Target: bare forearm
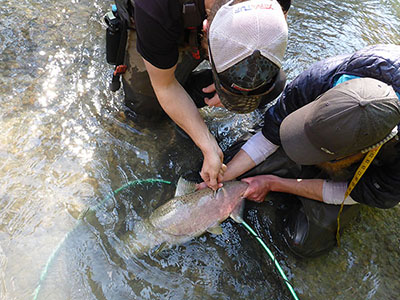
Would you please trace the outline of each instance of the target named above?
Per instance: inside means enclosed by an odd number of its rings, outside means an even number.
[[[144,61],[147,69],[149,73],[152,84],[158,100],[164,110],[174,122],[184,130],[201,150],[205,154],[215,151],[219,148],[215,139],[211,134],[193,101],[176,79],[174,75],[175,67],[167,70],[161,70],[156,68],[145,60]]]
[[[189,96],[180,84],[176,81],[173,85],[167,87],[157,93],[158,100],[165,111],[178,126],[179,126],[188,134],[203,153],[207,153],[212,148],[218,147],[217,143],[214,137],[212,136],[207,127],[197,108]]]
[[[323,192],[322,194],[324,180],[320,179],[290,179],[278,177],[275,176],[271,183],[271,191],[288,193],[296,195],[323,202]]]

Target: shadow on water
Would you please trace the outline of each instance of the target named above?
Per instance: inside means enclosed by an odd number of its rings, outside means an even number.
[[[3,0],[0,25],[0,159],[0,300],[31,299],[40,281],[40,299],[291,299],[290,295],[269,259],[255,239],[241,226],[230,220],[223,222],[223,235],[207,234],[157,254],[151,252],[141,258],[125,255],[119,233],[130,228],[135,219],[145,217],[173,196],[175,183],[180,175],[199,168],[201,156],[194,144],[179,134],[171,122],[165,121],[149,126],[133,123],[124,118],[121,91],[112,95],[107,89],[112,70],[105,62],[104,27],[101,22],[102,17],[109,9],[111,1],[19,1]],[[281,241],[276,213],[280,203],[273,199],[262,204],[246,203],[245,218],[273,251],[301,299],[397,299],[400,285],[396,279],[400,271],[399,206],[387,211],[363,207],[360,216],[344,233],[341,246],[316,259],[302,260],[294,257]],[[398,42],[400,38],[400,9],[397,1],[349,1],[325,0],[321,2],[294,1],[288,18],[290,37],[284,67],[290,81],[313,62],[330,56],[352,52],[369,44]],[[245,133],[262,122],[262,114],[233,116],[222,110],[205,110],[203,116],[224,150]],[[171,181],[173,185],[153,184],[131,187],[112,197],[89,218],[79,224],[77,218],[85,209],[98,205],[114,190],[134,179],[157,178]],[[56,248],[58,250],[42,282],[40,277]]]

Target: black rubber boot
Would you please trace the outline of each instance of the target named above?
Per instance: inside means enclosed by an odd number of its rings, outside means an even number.
[[[341,205],[331,205],[301,197],[298,197],[302,205],[300,207],[293,207],[289,212],[287,216],[284,220],[284,232],[283,234],[285,241],[292,252],[299,257],[316,257],[332,249],[337,243],[336,239],[337,221],[337,216]],[[359,205],[345,205],[340,217],[340,222],[341,226],[340,233],[351,220],[355,219],[359,212]]]

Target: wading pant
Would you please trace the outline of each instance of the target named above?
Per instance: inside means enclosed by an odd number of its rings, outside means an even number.
[[[292,195],[298,201],[288,201],[288,207],[280,214],[282,223],[279,227],[283,228],[283,237],[286,243],[292,252],[298,256],[303,257],[314,257],[320,255],[334,247],[336,244],[337,216],[341,205],[334,205],[328,204],[298,196]],[[322,174],[320,169],[312,166],[302,167],[291,161],[280,147],[277,151],[256,167],[239,177],[239,179],[264,174],[271,174],[286,178],[301,178],[305,179],[320,178],[327,179],[326,175]],[[340,217],[340,223],[341,231],[351,220],[355,219],[359,211],[359,205],[345,205]],[[239,151],[244,142],[239,142],[231,147],[225,154],[226,163]]]
[[[128,34],[127,50],[125,57],[125,62],[127,66],[127,70],[122,77],[123,88],[125,96],[125,105],[129,108],[128,113],[131,117],[139,119],[143,117],[149,120],[155,120],[166,116],[157,99],[153,89],[141,55],[136,51],[136,42],[137,38],[135,30],[130,30]],[[213,95],[204,93],[200,90],[212,83],[212,76],[210,70],[205,70],[192,72],[200,63],[205,58],[202,54],[200,59],[194,59],[189,46],[187,49],[181,50],[179,54],[179,59],[175,73],[175,76],[178,81],[186,90],[195,102],[197,107],[205,106],[204,97],[209,97]]]

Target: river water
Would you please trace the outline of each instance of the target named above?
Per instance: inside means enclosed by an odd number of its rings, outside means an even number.
[[[174,194],[174,184],[146,183],[126,188],[118,194],[110,197],[112,191],[134,180],[150,178],[169,180],[173,183],[184,173],[197,168],[201,157],[195,146],[177,132],[169,121],[153,124],[136,124],[124,118],[121,91],[114,94],[107,90],[112,69],[105,61],[105,28],[101,18],[110,9],[111,1],[49,0],[1,0],[0,21],[0,158],[0,300],[29,299],[249,299],[291,299],[291,295],[258,243],[243,227],[229,220],[223,223],[223,235],[207,234],[157,254],[134,258],[119,251],[121,243],[117,234],[130,227],[136,217],[145,217]],[[274,201],[267,201],[263,205],[247,204],[245,219],[261,236],[275,254],[300,299],[397,299],[400,292],[400,275],[399,205],[389,211],[362,207],[360,216],[344,232],[341,246],[318,258],[305,260],[295,258],[274,234]],[[336,0],[309,1],[295,0],[288,16],[290,38],[284,66],[290,80],[312,63],[330,56],[352,52],[367,45],[379,43],[397,43],[400,38],[400,6],[397,0],[340,1]],[[259,115],[237,117],[220,110],[205,110],[204,115],[212,131],[220,140],[224,149],[261,120]],[[89,207],[98,207],[97,213],[80,222],[77,217]]]

